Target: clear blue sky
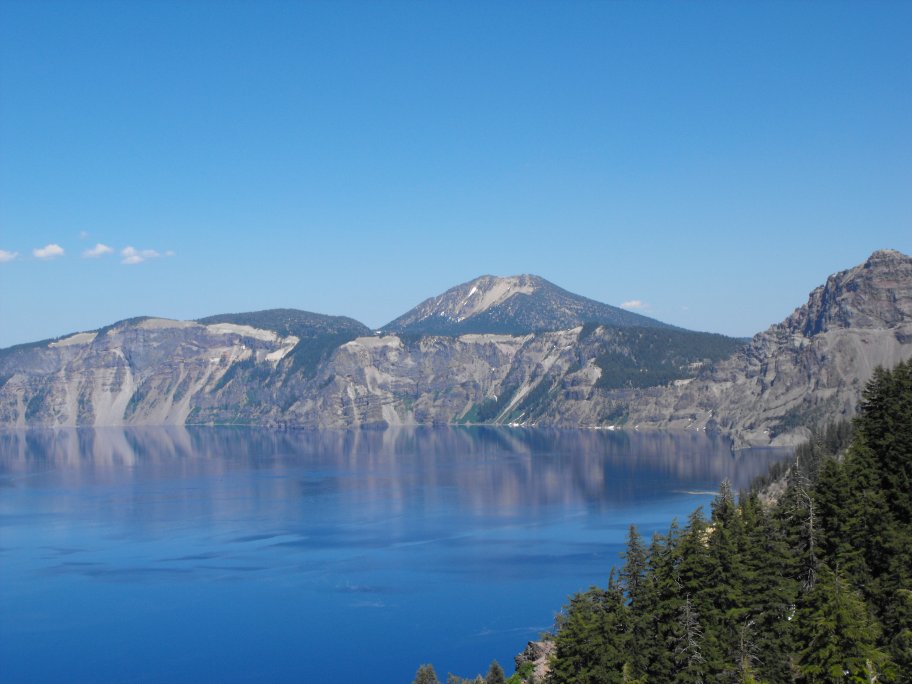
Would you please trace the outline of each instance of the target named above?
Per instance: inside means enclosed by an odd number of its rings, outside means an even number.
[[[912,252],[912,3],[410,2],[4,2],[0,14],[0,346],[55,336],[137,315],[194,318],[217,313],[284,307],[351,316],[378,327],[427,297],[481,274],[536,273],[571,291],[612,304],[640,300],[642,313],[689,328],[748,336],[787,316],[829,273],[855,265],[879,247]],[[81,254],[99,243],[114,250],[91,259]]]

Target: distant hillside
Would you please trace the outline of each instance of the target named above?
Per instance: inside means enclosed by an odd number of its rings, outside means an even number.
[[[400,331],[374,334],[355,320],[286,309],[213,316],[190,322],[141,317],[58,339],[0,350],[0,426],[198,423],[345,428],[368,426],[462,423],[502,423],[569,427],[660,428],[715,431],[730,434],[741,444],[794,444],[807,433],[804,426],[853,415],[863,386],[878,364],[888,368],[912,356],[912,259],[898,252],[880,251],[858,266],[829,277],[792,316],[749,341],[683,330],[571,294],[533,276],[483,277],[431,299],[387,326]]]
[[[206,325],[218,323],[229,323],[249,326],[260,329],[271,330],[283,336],[293,335],[301,339],[305,339],[328,335],[350,334],[354,337],[371,333],[367,326],[351,318],[340,316],[331,316],[294,309],[269,309],[254,312],[221,314],[198,319],[197,322]]]
[[[595,323],[614,326],[671,327],[656,320],[568,292],[538,276],[524,275],[501,277],[486,275],[450,289],[440,295],[430,298],[383,327],[384,332],[415,334],[456,335],[471,333],[519,334],[540,331],[564,330],[588,323]]]
[[[297,337],[299,341],[288,355],[289,372],[301,371],[308,375],[314,374],[318,366],[339,346],[358,337],[371,334],[371,329],[352,318],[341,316],[331,316],[293,309],[271,309],[254,312],[216,315],[200,319],[196,322],[206,325],[225,323],[249,326],[254,328],[274,331],[280,335]]]

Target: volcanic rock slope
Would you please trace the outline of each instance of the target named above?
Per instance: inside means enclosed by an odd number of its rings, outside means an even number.
[[[501,423],[582,427],[675,428],[729,432],[742,443],[791,443],[802,437],[805,424],[852,414],[862,387],[876,365],[889,366],[912,355],[912,259],[897,252],[881,251],[860,266],[830,277],[794,315],[745,344],[731,338],[682,330],[568,293],[536,276],[484,276],[430,299],[374,334],[352,319],[285,310],[223,315],[192,322],[142,318],[56,340],[0,350],[0,423],[7,426],[226,423],[312,427],[343,427],[446,423]]]
[[[807,436],[806,426],[854,415],[862,390],[876,366],[890,367],[912,356],[912,258],[894,250],[875,251],[863,264],[830,276],[825,284],[812,291],[807,302],[784,321],[755,336],[750,344],[688,383],[681,383],[661,391],[643,392],[629,403],[628,422],[641,426],[704,428],[728,433],[744,444],[792,444]]]
[[[547,330],[564,330],[587,323],[597,323],[614,326],[671,327],[656,320],[571,293],[538,276],[526,275],[502,277],[486,275],[452,288],[440,295],[427,299],[416,307],[383,327],[382,331],[392,333],[455,335],[469,333],[519,334]]]

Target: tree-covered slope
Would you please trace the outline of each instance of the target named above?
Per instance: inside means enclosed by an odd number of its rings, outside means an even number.
[[[327,359],[333,351],[343,344],[371,332],[367,326],[349,317],[324,315],[300,310],[283,308],[232,314],[222,314],[199,319],[199,323],[206,325],[226,323],[274,331],[280,335],[297,337],[299,341],[291,351],[283,365],[283,371],[292,374],[300,372],[309,377],[315,374],[319,365]]]
[[[910,682],[912,677],[912,363],[906,361],[891,371],[878,370],[866,390],[850,447],[840,456],[826,453],[823,440],[800,449],[783,495],[773,507],[762,506],[756,492],[742,494],[739,501],[725,485],[715,500],[708,520],[698,508],[681,528],[674,522],[666,535],[656,535],[648,544],[631,527],[623,569],[605,586],[574,596],[557,621],[556,650],[549,681],[555,684],[602,682]]]

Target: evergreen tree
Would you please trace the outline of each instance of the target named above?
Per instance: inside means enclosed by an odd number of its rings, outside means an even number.
[[[821,565],[817,583],[810,592],[797,616],[799,641],[803,646],[799,656],[799,668],[807,682],[866,682],[877,681],[877,676],[889,665],[885,654],[876,647],[880,630],[869,614],[867,606],[861,596],[846,581],[826,565]]]
[[[912,364],[911,360],[890,371],[877,370],[865,393],[853,433],[845,422],[831,425],[796,450],[784,494],[772,508],[763,505],[755,492],[743,494],[738,502],[726,483],[714,501],[709,523],[697,508],[682,531],[675,520],[666,535],[654,535],[647,551],[635,527],[631,526],[619,580],[612,569],[607,589],[594,588],[573,597],[558,621],[551,682],[640,684],[664,682],[790,682],[912,682],[912,395]],[[428,683],[437,684],[431,667]]]
[[[622,587],[626,595],[630,614],[630,625],[627,663],[625,664],[628,682],[645,675],[647,664],[647,649],[649,637],[648,616],[645,612],[644,605],[649,589],[647,585],[648,553],[635,525],[629,527],[626,552],[622,554],[625,563],[620,573]]]
[[[798,596],[798,582],[790,576],[790,552],[783,534],[771,512],[765,509],[755,494],[742,496],[739,507],[744,533],[740,551],[744,577],[742,599],[745,612],[738,627],[738,643],[736,663],[740,679],[745,680],[754,675],[766,681],[783,682],[790,678],[789,655],[793,649],[790,616]]]
[[[649,680],[655,682],[672,681],[675,670],[674,649],[679,636],[677,623],[683,601],[679,572],[681,557],[680,552],[681,530],[674,519],[667,535],[653,535],[648,554],[646,580],[643,584],[642,598],[639,610],[633,617],[642,627],[645,640],[640,646],[638,655],[646,665],[643,672],[648,673]]]
[[[702,684],[706,671],[706,661],[703,655],[704,634],[698,613],[688,594],[681,608],[679,619],[679,633],[675,650],[676,662],[676,672],[674,681],[683,684]]]
[[[619,589],[601,589],[593,587],[587,591],[572,597],[569,605],[558,621],[558,629],[555,639],[556,648],[550,676],[552,684],[609,684],[622,682],[627,646],[628,619],[624,597]]]
[[[423,664],[418,669],[413,684],[440,684],[433,665],[429,664]]]
[[[490,665],[489,669],[485,678],[485,684],[505,684],[505,675],[504,671],[497,661],[495,659]]]

